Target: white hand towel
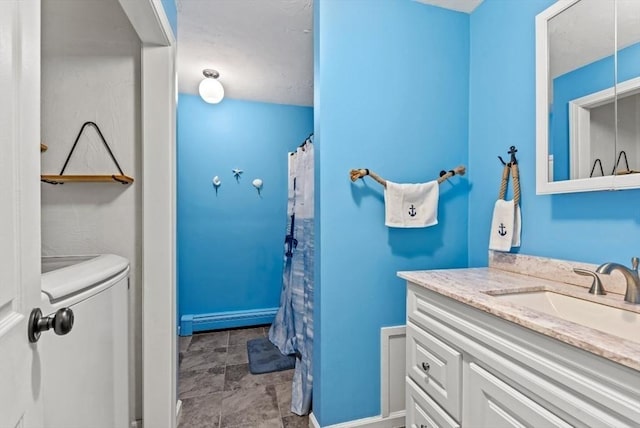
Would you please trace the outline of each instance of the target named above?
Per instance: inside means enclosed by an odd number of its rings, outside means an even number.
[[[514,230],[511,247],[520,247],[521,225],[522,220],[521,219],[521,211],[519,205],[515,205],[514,212],[514,223],[513,230]]]
[[[515,209],[514,200],[508,201],[497,199],[494,209],[490,235],[489,249],[499,251],[510,251],[514,237]]]
[[[439,186],[436,180],[427,183],[413,184],[399,184],[388,181],[384,192],[385,204],[385,225],[389,227],[411,228],[426,227],[438,224],[437,213],[439,194]]]

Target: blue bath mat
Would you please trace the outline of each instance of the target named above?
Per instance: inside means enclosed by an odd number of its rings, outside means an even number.
[[[276,346],[271,343],[267,337],[250,340],[247,342],[247,346],[249,365],[249,369],[252,374],[260,374],[291,369],[295,367],[295,355],[283,355]]]

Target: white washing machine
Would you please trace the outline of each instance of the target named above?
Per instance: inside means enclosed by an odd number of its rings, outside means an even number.
[[[42,400],[44,408],[44,428],[124,428],[129,426],[128,307],[128,286],[129,260],[116,255],[106,254],[95,256],[42,257],[42,290],[41,309],[44,316],[53,317],[58,309],[69,308],[73,311],[73,327],[67,334],[58,336],[52,331],[42,332],[37,345],[40,353],[42,380]]]

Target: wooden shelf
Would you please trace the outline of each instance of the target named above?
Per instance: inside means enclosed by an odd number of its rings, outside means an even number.
[[[41,181],[52,184],[62,184],[68,182],[117,182],[123,184],[130,184],[134,182],[134,178],[124,175],[41,175]]]
[[[47,183],[56,185],[71,182],[117,182],[123,184],[130,184],[134,182],[133,178],[125,175],[105,139],[97,124],[89,121],[84,123],[81,127],[61,170],[60,174],[56,175],[41,175],[41,181]],[[82,175],[71,175],[63,174],[66,168],[76,147],[83,132],[88,125],[94,127],[108,153],[118,170],[120,174]],[[45,145],[41,143],[41,151],[46,149]]]

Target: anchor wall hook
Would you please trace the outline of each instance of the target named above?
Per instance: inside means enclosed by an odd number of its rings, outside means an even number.
[[[511,159],[510,164],[513,165],[517,165],[518,162],[517,161],[515,154],[518,151],[515,146],[510,146],[510,150],[507,153],[511,155]]]
[[[243,172],[243,170],[236,168],[232,170],[234,177],[235,178],[238,183],[240,178],[240,177]]]
[[[511,167],[513,165],[517,165],[518,162],[516,157],[515,154],[518,151],[515,146],[510,146],[510,150],[507,152],[510,156],[510,162],[506,163],[501,156],[497,156],[503,166],[507,166]]]

